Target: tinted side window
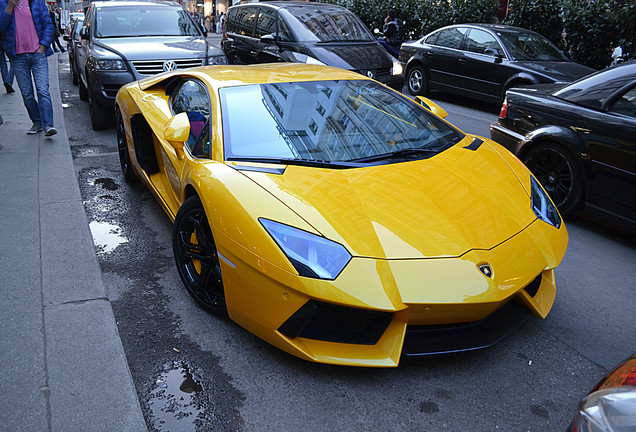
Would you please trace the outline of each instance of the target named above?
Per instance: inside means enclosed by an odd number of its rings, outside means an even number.
[[[295,40],[293,36],[293,34],[289,26],[286,22],[284,18],[279,15],[278,23],[279,25],[279,40],[284,41],[290,42]]]
[[[503,52],[494,36],[487,32],[482,30],[476,29],[471,29],[466,42],[467,44],[466,49],[469,51],[482,54],[486,54],[486,50],[491,50],[498,54],[502,54]]]
[[[437,40],[436,45],[448,48],[460,49],[462,40],[468,28],[448,28],[450,29],[445,29],[439,32]]]
[[[424,43],[429,44],[435,44],[439,33],[437,32],[427,37],[424,41]]]
[[[226,30],[227,32],[231,33],[235,33],[236,31],[236,23],[238,14],[236,9],[229,9],[227,13],[225,22]]]
[[[190,134],[186,143],[192,155],[196,157],[205,157],[209,152],[209,145],[210,127],[209,123],[210,115],[210,102],[208,94],[206,90],[202,84],[193,80],[186,80],[173,97],[171,102],[172,110],[175,115],[183,112],[187,113],[190,124]]]
[[[236,18],[234,28],[234,32],[243,35],[252,36],[257,12],[258,10],[255,8],[249,8],[245,7],[238,10],[236,14]]]
[[[277,15],[275,10],[268,8],[262,8],[259,13],[257,22],[256,26],[255,37],[259,38],[265,35],[273,34],[277,32],[276,19]]]
[[[636,87],[633,87],[614,103],[609,111],[612,112],[617,113],[636,118]]]

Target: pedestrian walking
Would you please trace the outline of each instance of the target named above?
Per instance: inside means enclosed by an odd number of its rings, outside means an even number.
[[[55,52],[61,51],[63,54],[65,50],[62,46],[59,40],[60,32],[59,26],[58,26],[55,12],[52,9],[50,12],[50,17],[53,25],[54,31],[52,42],[51,46]]]
[[[223,32],[224,27],[225,17],[224,12],[221,12],[219,18],[217,25],[217,33],[219,34]]]
[[[6,32],[0,32],[0,71],[5,89],[7,93],[14,93],[15,91],[12,86],[14,79],[14,73],[12,64],[9,59],[9,63],[7,67],[6,48]]]
[[[51,136],[57,133],[53,123],[53,108],[49,90],[49,73],[47,56],[54,54],[50,46],[54,31],[45,0],[0,0],[0,31],[6,32],[6,49],[13,65],[15,76],[29,116],[33,124],[26,134],[35,134],[43,130],[45,136]]]

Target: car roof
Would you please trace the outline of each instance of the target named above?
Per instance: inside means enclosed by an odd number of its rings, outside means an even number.
[[[144,6],[149,4],[153,5],[169,7],[175,7],[182,8],[182,6],[176,2],[159,0],[110,0],[108,1],[95,1],[91,3],[91,4],[101,8],[104,7],[127,6],[136,7]]]
[[[237,7],[256,6],[254,5],[263,6],[267,6],[272,7],[276,9],[286,9],[299,7],[316,9],[319,8],[335,8],[346,9],[343,7],[335,4],[319,3],[303,1],[265,1],[261,2],[258,2],[258,4],[253,3],[249,3],[239,4],[231,7]]]
[[[347,80],[353,79],[358,80],[371,80],[367,77],[355,72],[329,66],[311,65],[300,63],[271,63],[269,64],[247,65],[228,65],[206,66],[168,72],[144,79],[139,81],[139,87],[144,90],[169,80],[176,76],[189,76],[205,81],[208,86],[214,89],[245,85],[271,83],[312,81]],[[128,85],[136,85],[132,83]]]
[[[478,23],[465,23],[463,24],[455,24],[444,27],[443,28],[462,27],[472,27],[481,28],[497,32],[510,33],[537,33],[531,30],[519,27],[504,25],[500,24]],[[441,28],[436,30],[435,31],[441,30]]]

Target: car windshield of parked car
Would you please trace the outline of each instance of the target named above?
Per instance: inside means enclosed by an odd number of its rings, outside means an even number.
[[[414,102],[373,81],[367,80],[340,80],[330,81],[275,83],[228,87],[220,89],[225,155],[226,160],[276,159],[327,162],[357,162],[386,155],[389,160],[393,154],[427,157],[438,153],[457,143],[464,137],[462,133]]]
[[[594,109],[600,110],[609,97],[618,90],[636,80],[636,68],[632,66],[629,70],[626,66],[621,66],[603,70],[583,78],[568,85],[555,92],[554,96],[572,103]]]
[[[178,8],[147,5],[149,6],[132,8],[120,6],[101,7],[97,9],[96,20],[96,36],[101,38],[139,36],[200,36],[201,34],[196,26],[185,10]]]
[[[375,39],[360,20],[353,14],[347,10],[342,8],[313,8],[310,6],[304,6],[300,7],[291,7],[282,11],[281,14],[286,15],[285,11],[289,13],[294,17],[287,21],[297,21],[301,25],[293,26],[296,30],[298,41],[311,42],[367,41],[374,41]]]
[[[498,32],[497,34],[508,51],[513,58],[520,61],[568,61],[567,57],[547,39],[537,34],[517,32]]]

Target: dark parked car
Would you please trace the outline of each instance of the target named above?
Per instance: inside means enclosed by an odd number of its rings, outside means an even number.
[[[498,121],[490,126],[491,137],[517,155],[535,175],[550,195],[562,214],[572,213],[585,206],[587,211],[630,230],[636,231],[636,61],[631,61],[591,75],[568,85],[543,85],[525,89],[521,88],[508,91]]]
[[[70,26],[69,35],[64,35],[64,40],[68,42],[67,47],[70,69],[71,69],[72,79],[73,84],[77,85],[79,73],[75,54],[77,46],[81,47],[82,41],[79,34],[81,29],[83,25],[84,18],[77,18],[72,22]]]
[[[444,27],[433,32],[418,40],[401,44],[400,61],[406,64],[405,74],[409,93],[416,95],[426,95],[429,90],[435,89],[467,96],[500,104],[507,89],[518,86],[547,83],[564,83],[573,81],[593,72],[591,68],[572,62],[551,42],[537,33],[521,28],[500,25],[480,24],[463,24]]]
[[[173,2],[145,0],[141,1],[92,1],[86,12],[85,23],[79,33],[83,44],[75,51],[79,74],[79,91],[81,99],[88,99],[92,126],[96,130],[109,128],[113,123],[115,98],[118,90],[124,84],[166,71],[212,64],[227,64],[227,59],[220,49],[210,46],[200,26],[196,24],[182,6]]]
[[[355,71],[397,89],[401,89],[403,85],[402,65],[387,53],[358,17],[345,8],[330,4],[285,1],[281,2],[252,3],[233,6],[228,9],[226,24],[221,46],[231,64],[248,64],[278,62],[295,62],[327,65]]]
[[[636,428],[636,353],[603,377],[580,403],[578,412],[572,422],[569,432],[633,432]]]

